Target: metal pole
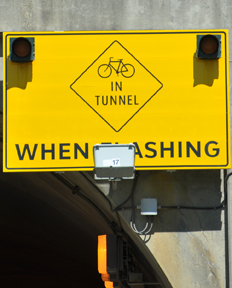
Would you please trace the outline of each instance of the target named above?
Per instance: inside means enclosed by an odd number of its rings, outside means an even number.
[[[227,171],[227,175],[228,179],[227,178],[227,183],[225,183],[225,186],[227,186],[227,215],[224,216],[227,216],[227,241],[228,241],[227,246],[227,256],[226,254],[227,262],[227,266],[228,264],[227,271],[227,286],[228,288],[232,288],[232,236],[231,238],[232,234],[232,175],[229,175],[232,173],[232,169],[228,169]]]

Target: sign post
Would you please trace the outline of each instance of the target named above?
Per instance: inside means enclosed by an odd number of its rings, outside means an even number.
[[[103,143],[122,144],[135,143],[135,169],[225,169],[230,167],[229,103],[228,52],[228,30],[189,31],[149,31],[85,32],[3,32],[4,44],[4,157],[3,170],[7,172],[28,171],[57,171],[90,170],[94,169],[93,156],[93,145]],[[202,54],[200,41],[207,35],[218,40],[217,49],[215,58]],[[29,46],[24,58],[12,50],[20,42],[28,42]]]

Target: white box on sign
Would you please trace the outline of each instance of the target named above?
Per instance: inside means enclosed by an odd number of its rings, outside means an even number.
[[[95,167],[95,179],[105,179],[114,180],[119,178],[126,179],[134,179],[134,168],[135,148],[135,144],[97,144],[93,146],[94,161]]]

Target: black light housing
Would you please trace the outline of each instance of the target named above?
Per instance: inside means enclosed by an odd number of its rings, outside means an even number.
[[[197,54],[196,52],[197,57],[201,59],[210,60],[217,59],[221,57],[221,35],[216,35],[208,34],[206,35],[197,35]]]
[[[34,37],[19,37],[15,38],[11,38],[10,41],[10,60],[14,62],[30,62],[34,60],[35,58],[35,51],[34,44],[35,40]]]

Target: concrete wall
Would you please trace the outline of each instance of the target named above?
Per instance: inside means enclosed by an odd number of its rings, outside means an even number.
[[[154,225],[151,238],[147,245],[153,254],[169,280],[174,287],[226,287],[226,274],[225,265],[226,261],[225,230],[225,216],[224,211],[218,210],[200,211],[202,210],[188,210],[158,209],[158,215],[153,217]],[[171,173],[164,171],[149,172],[141,171],[135,193],[135,205],[139,205],[142,197],[148,198],[157,197],[158,201],[158,205],[167,206],[176,206],[180,205],[204,207],[219,205],[222,196],[220,192],[220,175],[218,170],[212,171],[205,170],[203,171],[178,171]],[[129,187],[125,190],[125,184],[119,183],[117,191],[111,191],[110,195],[115,201],[117,205],[126,197],[130,191]],[[137,210],[136,215],[136,224],[139,231],[144,228],[146,221]],[[131,215],[131,211],[123,211],[123,216],[129,221]],[[130,206],[132,202],[128,202],[126,206]]]
[[[231,19],[232,11],[232,4],[231,0],[218,1],[214,0],[196,1],[170,0],[165,1],[145,0],[55,0],[51,1],[39,0],[1,0],[0,5],[0,31],[59,31],[82,30],[115,30],[202,29],[230,29],[232,25]],[[226,235],[227,231],[225,211],[221,210],[212,211],[178,210],[162,209],[154,219],[154,226],[150,240],[146,245],[151,252],[166,275],[172,287],[204,288],[215,287],[229,287],[228,276]],[[164,171],[141,171],[135,191],[135,204],[139,206],[141,197],[158,197],[158,205],[212,206],[218,205],[223,197],[220,187],[221,179],[219,170],[183,171],[171,173]],[[133,181],[122,181],[116,190],[111,189],[108,196],[116,205],[120,204],[130,191]],[[124,227],[132,237],[136,237],[130,228],[128,223],[131,215],[131,209],[119,213],[123,218],[122,222]],[[142,229],[146,221],[137,211],[136,218],[138,229]],[[230,37],[230,54],[232,51],[232,37]]]

